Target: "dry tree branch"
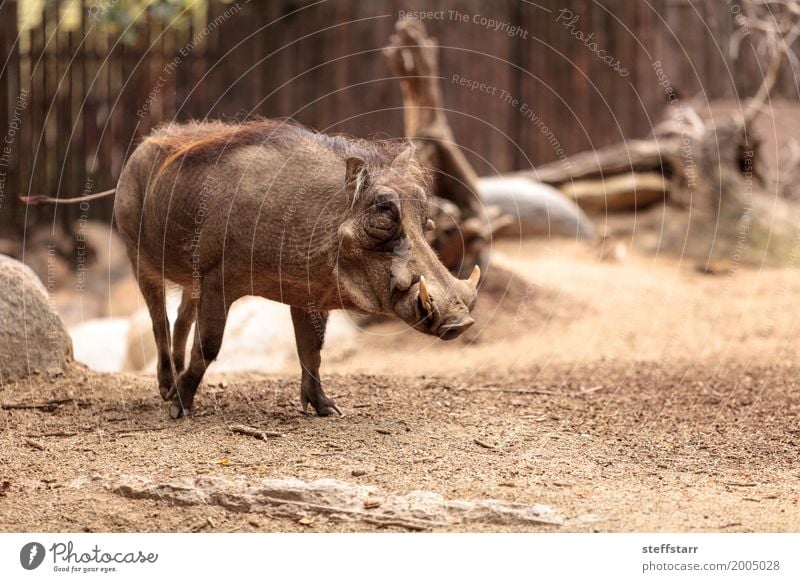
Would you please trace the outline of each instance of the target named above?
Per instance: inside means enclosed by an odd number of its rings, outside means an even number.
[[[763,80],[757,92],[749,101],[743,115],[743,125],[748,125],[761,113],[777,81],[785,57],[791,61],[792,47],[800,36],[800,0],[744,0],[740,26],[761,31],[766,53],[770,58]]]

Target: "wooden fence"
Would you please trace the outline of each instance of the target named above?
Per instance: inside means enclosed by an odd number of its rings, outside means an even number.
[[[381,53],[400,13],[428,10],[428,29],[439,39],[445,100],[456,136],[481,174],[527,168],[576,152],[647,134],[667,101],[667,84],[687,101],[703,92],[708,100],[752,96],[763,77],[749,37],[744,38],[736,61],[728,55],[739,7],[736,0],[544,0],[530,1],[447,0],[433,8],[425,0],[331,0],[313,3],[294,0],[209,1],[204,25],[170,26],[153,17],[152,9],[141,14],[139,33],[123,42],[121,32],[98,29],[90,11],[102,5],[82,0],[80,24],[66,31],[58,25],[63,4],[46,2],[41,24],[29,30],[17,30],[17,1],[5,0],[0,5],[0,54],[4,57],[0,90],[0,234],[13,237],[34,221],[53,220],[53,208],[26,209],[15,200],[19,192],[69,196],[113,187],[130,148],[155,125],[171,119],[208,118],[243,119],[250,115],[289,116],[318,129],[364,136],[402,136],[401,96]],[[793,99],[798,96],[797,78],[785,70],[776,93]],[[113,200],[92,203],[91,217],[109,218]],[[58,209],[58,220],[68,224],[84,212],[76,207]]]

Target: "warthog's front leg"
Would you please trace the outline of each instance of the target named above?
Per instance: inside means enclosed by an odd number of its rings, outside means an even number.
[[[176,419],[186,415],[191,408],[195,394],[207,368],[218,355],[222,342],[228,307],[232,301],[227,301],[222,291],[221,274],[214,272],[204,276],[201,287],[194,341],[189,366],[179,377],[176,390],[170,408],[170,416]]]
[[[304,412],[309,403],[313,406],[318,416],[341,415],[341,411],[331,399],[326,396],[321,386],[319,375],[319,370],[321,359],[320,353],[323,345],[328,313],[316,311],[309,312],[299,308],[291,307],[291,313],[294,326],[298,356],[302,367],[301,390],[301,401]]]

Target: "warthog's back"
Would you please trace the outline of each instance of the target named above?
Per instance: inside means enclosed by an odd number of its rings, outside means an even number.
[[[230,125],[215,122],[165,126],[146,139],[134,152],[120,177],[116,205],[116,220],[123,238],[137,246],[140,256],[169,279],[186,286],[197,275],[224,261],[226,274],[237,274],[232,279],[250,280],[253,273],[279,272],[284,283],[307,278],[309,268],[332,261],[333,240],[348,204],[344,186],[345,158],[356,155],[376,165],[388,164],[395,152],[389,144],[319,134],[288,122],[265,120],[241,125]]]

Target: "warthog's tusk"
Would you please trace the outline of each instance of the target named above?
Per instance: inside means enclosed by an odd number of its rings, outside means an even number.
[[[424,276],[421,275],[419,281],[419,296],[423,306],[427,313],[431,314],[433,311],[431,302]]]
[[[475,290],[477,287],[477,285],[480,279],[480,273],[481,275],[480,267],[476,264],[471,274],[467,280],[467,281]]]

